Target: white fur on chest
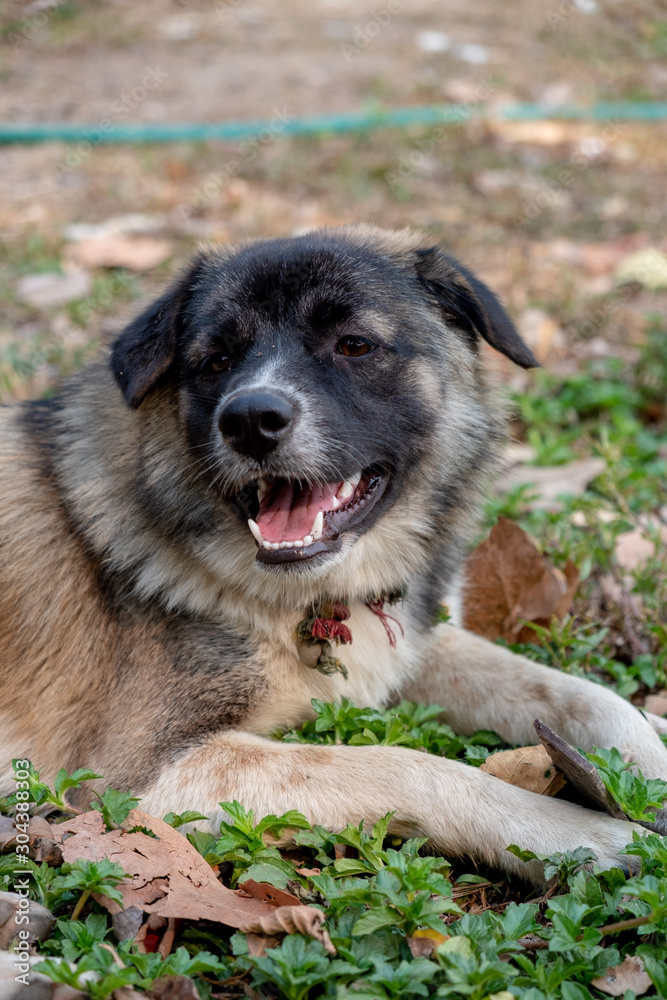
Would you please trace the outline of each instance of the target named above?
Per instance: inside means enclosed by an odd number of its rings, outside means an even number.
[[[275,633],[268,636],[261,652],[269,688],[246,725],[249,730],[266,736],[277,729],[295,726],[314,716],[311,699],[331,701],[346,697],[359,707],[384,707],[419,669],[427,638],[415,630],[400,605],[385,605],[388,623],[395,637],[393,646],[381,620],[362,603],[350,606],[351,616],[346,622],[352,633],[352,643],[332,647],[332,653],[347,667],[348,677],[344,678],[340,673],[325,675],[316,669],[306,666],[299,658],[295,633],[297,621],[281,624]]]

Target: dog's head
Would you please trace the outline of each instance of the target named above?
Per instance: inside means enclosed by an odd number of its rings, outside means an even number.
[[[129,407],[150,412],[152,398],[174,398],[194,470],[210,492],[245,520],[257,543],[256,564],[267,572],[324,575],[354,550],[372,562],[382,549],[384,561],[410,559],[409,546],[426,549],[466,502],[464,494],[487,463],[496,431],[479,355],[480,337],[524,368],[537,364],[492,292],[456,261],[411,232],[392,233],[364,226],[322,230],[297,237],[200,251],[187,272],[160,299],[133,322],[112,345],[112,371]]]

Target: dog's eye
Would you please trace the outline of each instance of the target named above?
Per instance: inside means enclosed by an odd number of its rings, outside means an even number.
[[[364,338],[349,336],[339,340],[335,348],[336,353],[349,357],[359,357],[371,353],[377,346]]]
[[[212,355],[205,359],[200,366],[200,371],[203,372],[220,373],[229,370],[231,363],[229,358],[225,355],[221,353],[217,353]]]

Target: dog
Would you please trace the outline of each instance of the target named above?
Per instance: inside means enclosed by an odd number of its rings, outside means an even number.
[[[295,237],[202,249],[166,292],[127,326],[102,357],[65,383],[53,397],[3,410],[0,467],[1,792],[12,790],[11,757],[28,758],[50,779],[59,768],[91,767],[111,786],[132,789],[152,814],[198,809],[216,823],[223,816],[219,802],[238,799],[258,816],[297,808],[312,822],[334,829],[394,812],[391,829],[401,836],[425,836],[447,856],[463,855],[539,882],[542,868],[505,851],[512,842],[540,854],[590,846],[604,866],[616,865],[633,827],[600,813],[511,786],[468,765],[399,747],[289,744],[270,738],[274,731],[300,725],[312,715],[311,699],[350,698],[356,705],[382,707],[403,698],[446,706],[446,720],[459,733],[492,728],[508,743],[535,743],[533,722],[538,717],[578,747],[617,746],[649,776],[667,777],[667,750],[643,714],[608,689],[526,660],[461,629],[462,555],[505,435],[505,420],[481,341],[525,368],[537,363],[494,294],[476,276],[423,236],[362,225],[319,230]],[[444,601],[452,621],[435,623]]]

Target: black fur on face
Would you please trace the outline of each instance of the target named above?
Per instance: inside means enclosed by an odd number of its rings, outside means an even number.
[[[201,253],[181,280],[123,333],[113,346],[111,367],[130,407],[138,408],[158,388],[175,395],[197,482],[252,519],[259,517],[258,482],[269,484],[263,517],[287,482],[297,505],[311,488],[350,481],[356,486],[351,508],[325,513],[323,539],[299,547],[259,548],[258,560],[270,564],[296,563],[339,550],[342,534],[352,538],[366,531],[399,498],[430,448],[447,386],[442,374],[447,365],[474,365],[479,335],[524,366],[536,363],[497,300],[485,286],[438,249],[402,243],[375,229],[322,230],[305,236]],[[266,399],[262,414],[248,417],[247,400],[255,408]],[[460,357],[447,356],[452,344]]]

